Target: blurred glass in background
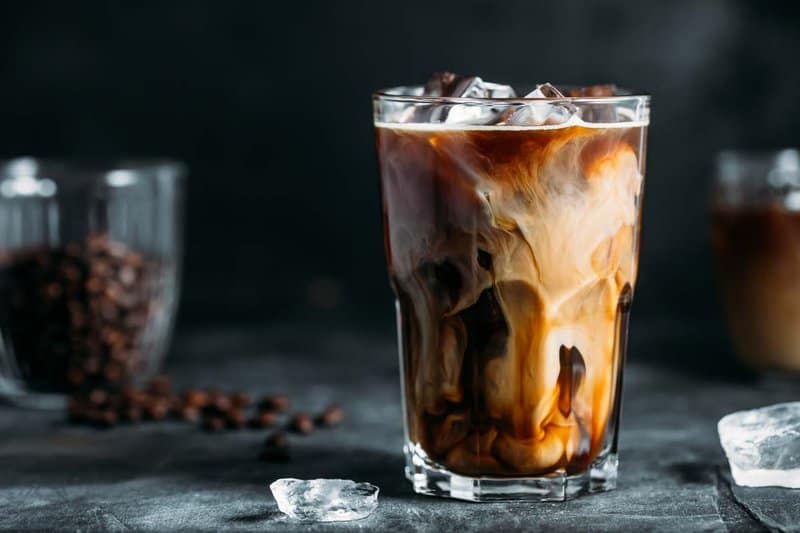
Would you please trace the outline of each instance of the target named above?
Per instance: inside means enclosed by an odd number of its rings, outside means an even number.
[[[770,152],[750,152],[728,151],[718,154],[716,161],[716,176],[711,196],[712,238],[719,292],[732,341],[739,357],[752,367],[790,370],[800,372],[800,152],[794,148]]]
[[[159,369],[172,326],[177,300],[181,257],[184,165],[169,161],[130,161],[83,163],[22,158],[0,163],[0,396],[15,403],[37,407],[57,407],[63,404],[64,393],[120,385],[150,376]]]

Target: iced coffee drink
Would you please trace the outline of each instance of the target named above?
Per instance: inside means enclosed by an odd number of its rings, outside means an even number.
[[[616,434],[629,310],[636,278],[648,104],[645,96],[621,96],[612,85],[567,90],[543,83],[522,99],[509,87],[447,73],[435,75],[424,88],[398,88],[375,96],[376,132],[382,184],[386,257],[397,304],[407,438],[407,473],[417,491],[475,500],[517,498],[564,499],[580,493],[613,488],[616,477]]]

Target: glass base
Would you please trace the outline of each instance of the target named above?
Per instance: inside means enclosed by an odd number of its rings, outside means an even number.
[[[34,392],[20,387],[17,382],[0,378],[0,403],[22,408],[48,410],[62,410],[66,408],[67,401],[65,394],[55,393]]]
[[[545,477],[503,478],[497,477],[470,477],[453,473],[431,462],[411,446],[406,445],[404,449],[406,460],[405,474],[412,483],[415,493],[477,502],[496,501],[565,501],[586,494],[609,491],[616,488],[618,461],[618,454],[608,453],[594,461],[588,471],[582,474],[574,475],[556,474]]]
[[[0,402],[17,407],[27,409],[50,410],[65,410],[67,402],[65,396],[58,394],[34,393],[10,394],[4,393],[0,395]]]

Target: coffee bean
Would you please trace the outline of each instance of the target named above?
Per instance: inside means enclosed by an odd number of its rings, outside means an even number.
[[[161,399],[151,400],[144,408],[144,414],[146,419],[156,421],[161,421],[167,418],[169,411],[169,403]]]
[[[115,384],[121,381],[123,376],[123,367],[117,363],[113,362],[109,362],[103,372],[104,378],[110,383]]]
[[[169,394],[171,390],[171,379],[167,375],[161,374],[152,378],[148,386],[148,392],[152,393],[152,394],[164,396]]]
[[[138,268],[144,266],[144,261],[141,255],[134,253],[128,253],[123,259],[124,263],[129,266],[134,268]]]
[[[318,425],[330,427],[331,426],[337,425],[343,421],[345,414],[343,409],[337,405],[331,405],[316,417],[316,422]]]
[[[281,432],[277,432],[267,437],[261,450],[258,458],[263,461],[274,462],[285,462],[290,459],[289,448],[289,442],[285,433]]]
[[[134,387],[130,386],[126,386],[121,390],[120,395],[122,401],[125,405],[134,406],[139,406],[144,403],[146,395],[140,390]]]
[[[83,401],[77,397],[71,397],[68,401],[68,418],[71,423],[84,423],[87,419],[87,407]]]
[[[63,291],[61,285],[57,283],[51,283],[46,286],[45,294],[46,298],[51,300],[55,300],[61,297]]]
[[[264,441],[263,445],[266,447],[277,447],[288,448],[289,444],[288,436],[283,431],[278,431],[269,435]]]
[[[279,414],[275,412],[271,411],[263,411],[258,413],[250,420],[249,425],[254,428],[265,428],[273,426],[276,424],[279,418]]]
[[[84,372],[77,368],[69,368],[67,378],[69,384],[76,390],[79,386],[83,384],[85,380],[85,376]]]
[[[85,315],[81,312],[76,312],[70,315],[70,322],[74,330],[81,330],[86,326],[87,322]]]
[[[211,416],[204,419],[203,423],[203,427],[206,431],[215,432],[220,431],[225,428],[226,424],[225,419],[219,416]]]
[[[247,393],[243,392],[237,392],[230,396],[231,403],[234,408],[241,409],[245,408],[249,406],[251,402],[251,398]]]
[[[259,409],[263,411],[277,411],[282,412],[287,410],[290,405],[289,398],[284,395],[270,395],[262,398],[262,399],[259,403]]]
[[[125,259],[130,253],[127,248],[121,243],[113,241],[109,241],[107,245],[107,252],[113,257],[117,259]]]
[[[61,273],[63,277],[68,283],[73,284],[81,279],[81,269],[77,266],[71,263],[64,263],[61,268]]]
[[[96,233],[88,236],[87,239],[86,244],[91,251],[103,253],[107,252],[107,249],[109,242],[107,235],[104,233]]]
[[[314,430],[314,424],[310,416],[304,413],[298,413],[291,418],[289,424],[289,429],[297,433],[308,434]]]
[[[99,258],[92,262],[90,266],[90,270],[93,276],[98,278],[103,279],[111,277],[113,270],[109,262],[104,258]]]
[[[235,409],[231,409],[226,413],[225,418],[227,427],[234,429],[240,429],[246,426],[247,420],[244,414],[239,410]]]
[[[120,418],[125,421],[132,423],[137,423],[141,421],[142,417],[142,410],[140,406],[134,405],[130,405],[122,408],[120,414]]]
[[[197,407],[188,405],[184,405],[179,411],[179,415],[180,419],[185,421],[192,422],[196,422],[200,420],[200,409]]]
[[[124,265],[120,268],[119,275],[119,279],[123,285],[129,288],[135,283],[136,279],[136,272],[134,268],[130,265]]]
[[[91,375],[95,375],[99,373],[101,368],[101,363],[98,357],[92,356],[83,361],[83,369],[87,374]]]
[[[100,407],[104,406],[108,403],[109,399],[109,395],[105,390],[101,389],[95,389],[90,392],[89,397],[89,401],[95,406]]]
[[[115,410],[107,409],[103,410],[100,419],[100,424],[104,427],[112,427],[116,425],[118,421],[118,416]]]
[[[199,390],[187,390],[183,395],[183,399],[184,405],[193,407],[198,408],[202,408],[206,406],[208,402],[209,398],[207,393],[203,391]]]
[[[208,401],[206,406],[207,410],[222,413],[227,412],[231,408],[232,404],[230,398],[225,394],[220,391],[213,390],[208,392]]]

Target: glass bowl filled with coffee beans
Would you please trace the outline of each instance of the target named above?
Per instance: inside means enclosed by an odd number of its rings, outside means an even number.
[[[159,370],[171,332],[178,298],[182,240],[184,165],[174,161],[150,160],[78,162],[22,158],[0,162],[0,397],[7,402],[31,407],[62,408],[66,395],[97,388],[111,389],[149,378]]]

